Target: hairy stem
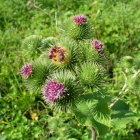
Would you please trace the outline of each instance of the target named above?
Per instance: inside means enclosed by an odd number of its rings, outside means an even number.
[[[93,127],[91,127],[92,135],[92,140],[98,140],[96,139],[97,137],[97,133],[95,128]]]

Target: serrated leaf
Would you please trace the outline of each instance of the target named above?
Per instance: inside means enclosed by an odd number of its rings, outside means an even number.
[[[104,124],[108,126],[111,126],[111,123],[110,110],[108,107],[108,104],[106,102],[102,101],[98,102],[93,108],[93,112],[94,118],[96,121],[102,122],[100,123]]]
[[[78,110],[75,110],[74,112],[76,117],[83,125],[88,126],[94,126],[101,137],[101,135],[104,135],[108,132],[109,128],[109,127],[101,123],[96,121],[92,116],[92,114],[90,117],[90,114],[87,118],[87,115]]]
[[[111,121],[110,110],[108,106],[108,101],[109,101],[108,97],[100,97],[98,93],[92,93],[94,94],[89,94],[83,95],[84,101],[85,99],[86,104],[90,110],[90,114],[92,114],[92,115],[95,120],[100,122],[108,126],[111,126]]]
[[[119,100],[112,108],[112,110],[114,110],[119,111],[120,109],[123,110],[128,110],[129,109],[129,105],[127,104],[123,101]]]
[[[127,124],[135,119],[137,119],[137,118],[136,114],[132,112],[129,110],[129,106],[124,102],[122,101],[118,101],[114,106],[112,109],[113,109],[111,117],[112,119],[112,124],[115,128],[120,129],[125,128]]]
[[[111,123],[110,118],[110,111],[107,104],[103,99],[98,100],[92,99],[94,100],[88,100],[90,99],[86,98],[87,99],[81,102],[77,105],[77,109],[74,110],[74,112],[76,116],[76,117],[83,125],[90,126],[94,126],[96,128],[100,135],[104,135],[108,130],[108,125],[109,127]],[[86,96],[88,96],[87,94]],[[89,96],[91,96],[90,94]]]
[[[109,127],[99,122],[95,121],[94,120],[94,124],[93,124],[97,130],[100,136],[104,135],[109,131]]]

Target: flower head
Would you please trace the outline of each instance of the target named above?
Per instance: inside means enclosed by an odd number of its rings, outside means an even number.
[[[51,102],[57,102],[63,95],[64,94],[66,93],[66,88],[65,90],[64,84],[56,82],[57,81],[52,80],[48,82],[43,89],[44,99],[47,99]]]
[[[53,47],[50,51],[50,53],[48,57],[50,59],[52,59],[56,62],[63,62],[65,59],[65,55],[66,51],[60,47],[58,46]]]
[[[103,43],[97,40],[93,40],[95,41],[92,41],[92,46],[96,48],[95,49],[99,52],[103,51],[104,47]]]
[[[28,64],[28,65],[23,66],[20,72],[20,73],[23,78],[27,78],[31,76],[32,74],[33,68],[32,64]]]
[[[81,25],[86,23],[87,22],[87,18],[83,15],[78,15],[74,17],[73,20],[77,25]]]

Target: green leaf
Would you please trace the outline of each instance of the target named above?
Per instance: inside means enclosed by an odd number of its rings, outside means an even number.
[[[123,101],[119,100],[112,108],[114,110],[119,111],[120,109],[123,110],[128,110],[129,109],[129,105],[127,104]]]
[[[106,102],[102,100],[103,101],[98,102],[93,108],[93,112],[94,118],[96,121],[100,121],[99,122],[108,126],[111,126],[111,123],[110,110],[107,103]]]
[[[92,98],[94,99],[90,100],[87,98],[86,99],[82,101],[78,104],[76,109],[74,109],[74,112],[77,119],[84,125],[88,126],[92,126],[96,128],[99,134],[100,135],[104,135],[108,130],[111,123],[110,118],[110,111],[108,107],[107,102],[102,99],[104,98],[100,98],[97,100],[96,101],[93,97],[95,96],[91,97]],[[91,94],[88,95],[91,96]],[[87,94],[86,96],[88,96]]]
[[[91,121],[94,122],[93,125],[97,130],[100,136],[104,135],[109,131],[109,127],[101,123],[94,120],[95,121]]]
[[[119,101],[113,106],[112,111],[113,109],[111,117],[112,119],[112,124],[115,128],[120,129],[125,128],[127,124],[135,119],[137,119],[137,118],[136,114],[132,112],[129,110],[129,106],[124,102],[123,101]]]
[[[92,116],[91,114],[91,116],[88,114],[82,113],[82,112],[78,110],[74,110],[75,115],[76,117],[80,122],[81,123],[86,126],[94,126],[101,137],[101,135],[104,135],[108,132],[109,128],[109,127],[101,123],[96,121]]]
[[[83,95],[83,97],[85,100],[86,104],[90,110],[90,112],[95,120],[100,122],[108,126],[112,125],[111,124],[110,122],[111,122],[110,110],[108,106],[108,103],[109,99],[106,95],[105,97],[98,93],[91,93],[93,94],[89,94]]]

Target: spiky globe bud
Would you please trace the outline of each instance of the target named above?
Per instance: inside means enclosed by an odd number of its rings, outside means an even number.
[[[109,58],[109,51],[108,53],[107,49],[101,41],[97,40],[93,40],[92,42],[91,40],[91,46],[94,52],[94,54],[97,54],[93,57],[95,58],[99,58],[94,62],[100,63],[106,70],[110,67],[108,66],[109,64],[108,62]],[[95,56],[98,55],[98,57]]]
[[[48,82],[45,86],[43,90],[43,95],[45,96],[43,96],[45,100],[49,100],[51,102],[57,102],[66,92],[66,88],[65,90],[64,84],[56,82],[57,81],[52,80]]]
[[[26,37],[23,41],[22,43],[23,55],[27,57],[23,57],[26,59],[30,59],[32,57],[33,58],[37,58],[40,54],[42,51],[41,46],[42,36],[36,35],[33,35]]]
[[[78,15],[74,17],[73,20],[77,25],[81,25],[86,24],[87,20],[86,16],[82,15]]]
[[[26,49],[38,49],[41,45],[42,37],[37,35],[33,35],[26,37],[23,41],[22,43],[22,47],[27,50],[26,51],[28,50]]]
[[[43,49],[48,48],[55,45],[56,39],[55,37],[48,37],[43,39],[42,38],[41,45],[42,50]]]
[[[104,82],[105,75],[105,71],[103,67],[100,65],[96,64],[92,62],[87,62],[83,64],[79,67],[81,68],[78,68],[78,76],[80,81],[83,85],[88,87],[89,88],[93,88],[100,87]]]
[[[88,39],[93,37],[93,30],[86,16],[82,15],[77,15],[70,20],[72,21],[67,21],[65,24],[65,28],[64,32],[65,31],[64,33],[68,36],[75,40],[79,40]]]
[[[52,74],[50,78],[46,80],[46,84],[44,86],[42,90],[43,94],[43,98],[46,102],[48,104],[54,107],[55,108],[60,108],[66,110],[72,106],[76,104],[76,102],[78,102],[79,95],[83,93],[83,92],[82,88],[78,84],[75,79],[75,75],[71,72],[66,70],[67,71],[56,71],[56,73]]]
[[[94,62],[102,64],[101,65],[105,63],[105,58],[100,56],[99,53],[95,48],[94,46],[93,48],[92,41],[90,40],[86,40],[88,41],[79,42],[79,45],[82,53],[82,57],[81,58],[82,62],[88,62],[86,61]]]
[[[21,70],[21,72],[20,72],[22,77],[25,79],[24,81],[27,88],[31,90],[35,90],[33,91],[40,89],[45,82],[47,77],[49,77],[51,73],[55,70],[55,67],[50,64],[51,63],[46,62],[46,59],[39,59],[37,60],[32,62],[32,64],[25,65]]]
[[[31,77],[33,71],[33,67],[32,64],[28,64],[24,66],[23,66],[20,72],[21,76],[25,79],[28,79],[26,78]]]

